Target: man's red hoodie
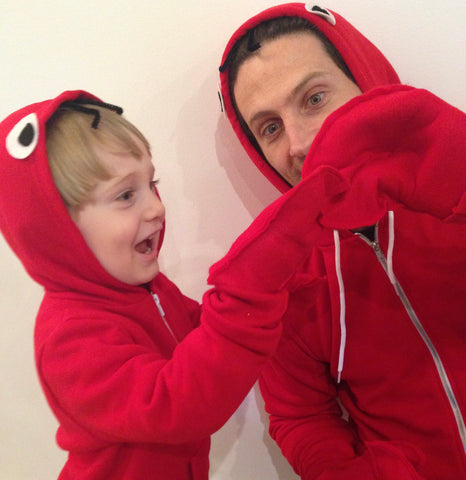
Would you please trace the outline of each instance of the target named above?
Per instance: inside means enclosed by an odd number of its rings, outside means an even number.
[[[309,3],[282,4],[264,11],[244,23],[231,38],[222,57],[221,88],[226,114],[243,146],[260,171],[282,192],[292,191],[324,168],[332,168],[348,181],[351,189],[343,197],[328,201],[317,223],[334,230],[334,236],[311,249],[309,261],[299,269],[283,320],[284,330],[277,353],[263,371],[260,382],[266,409],[270,415],[270,433],[302,480],[456,480],[466,477],[466,434],[464,418],[466,410],[466,194],[466,115],[428,92],[400,85],[398,77],[381,52],[338,14]],[[302,16],[318,27],[339,51],[363,93],[330,115],[314,140],[303,167],[303,181],[292,189],[267,162],[244,132],[230,96],[228,69],[231,52],[238,39],[260,22],[283,16]],[[376,224],[374,237],[351,233],[355,228]],[[343,419],[341,404],[348,415]]]

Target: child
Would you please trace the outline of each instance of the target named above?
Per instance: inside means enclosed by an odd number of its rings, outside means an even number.
[[[306,207],[304,198],[320,197],[339,194],[346,188],[330,171],[324,183],[310,181],[266,211],[236,245],[222,262],[212,269],[210,282],[216,286],[204,295],[202,313],[199,304],[185,296],[159,271],[158,256],[164,231],[165,211],[155,189],[154,173],[149,146],[142,134],[120,115],[122,111],[83,91],[66,91],[54,99],[31,105],[12,114],[0,124],[0,229],[32,278],[44,286],[45,292],[35,324],[35,355],[39,378],[49,404],[59,423],[57,443],[70,453],[59,479],[207,480],[210,435],[222,426],[252,387],[264,363],[275,350],[281,331],[280,318],[285,309],[294,271],[306,258],[312,238],[327,232],[317,227],[310,236],[301,227],[317,216],[319,209]],[[291,211],[303,216],[293,225],[287,220]],[[263,274],[265,264],[276,264],[276,271]],[[268,241],[262,243],[261,232],[269,232]]]
[[[464,417],[466,410],[466,370],[464,366],[466,294],[466,161],[466,115],[428,92],[401,85],[397,74],[379,50],[339,14],[310,3],[295,2],[266,9],[241,25],[228,42],[220,65],[221,88],[226,112],[237,135],[252,161],[275,187],[286,194],[299,187],[323,165],[335,168],[351,185],[351,191],[318,221],[335,229],[333,240],[313,246],[311,260],[300,268],[283,321],[283,333],[276,354],[261,373],[261,389],[270,418],[270,433],[302,480],[420,480],[454,480],[466,477],[466,431]],[[342,418],[342,404],[349,415],[349,422]]]

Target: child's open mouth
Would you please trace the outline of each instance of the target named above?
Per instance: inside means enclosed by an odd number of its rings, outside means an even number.
[[[147,255],[151,253],[153,249],[153,242],[154,236],[153,236],[146,239],[139,243],[135,246],[136,251],[142,254],[146,254]]]

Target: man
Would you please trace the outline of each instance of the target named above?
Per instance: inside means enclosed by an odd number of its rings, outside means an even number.
[[[351,184],[350,192],[339,200],[329,199],[318,223],[334,230],[334,244],[324,241],[311,250],[306,265],[295,274],[294,290],[283,318],[284,330],[277,354],[264,371],[260,383],[270,421],[270,432],[297,473],[305,480],[395,479],[454,480],[466,476],[466,432],[464,418],[466,395],[466,371],[464,365],[466,294],[466,227],[466,143],[465,115],[428,92],[401,85],[397,74],[379,50],[338,14],[314,5],[295,3],[270,8],[247,21],[231,37],[221,61],[221,87],[225,110],[240,141],[257,167],[283,194],[303,179],[318,176],[321,166],[332,167]],[[341,404],[349,415],[343,419]]]

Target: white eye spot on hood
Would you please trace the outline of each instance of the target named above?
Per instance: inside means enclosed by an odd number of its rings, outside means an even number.
[[[19,121],[12,129],[6,138],[6,148],[8,152],[13,158],[21,160],[26,159],[35,149],[38,143],[39,135],[38,119],[35,113],[31,113]]]
[[[319,6],[310,2],[309,2],[305,4],[305,9],[310,12],[323,18],[329,23],[333,26],[335,26],[336,22],[336,20],[334,16],[330,11],[325,8]]]

